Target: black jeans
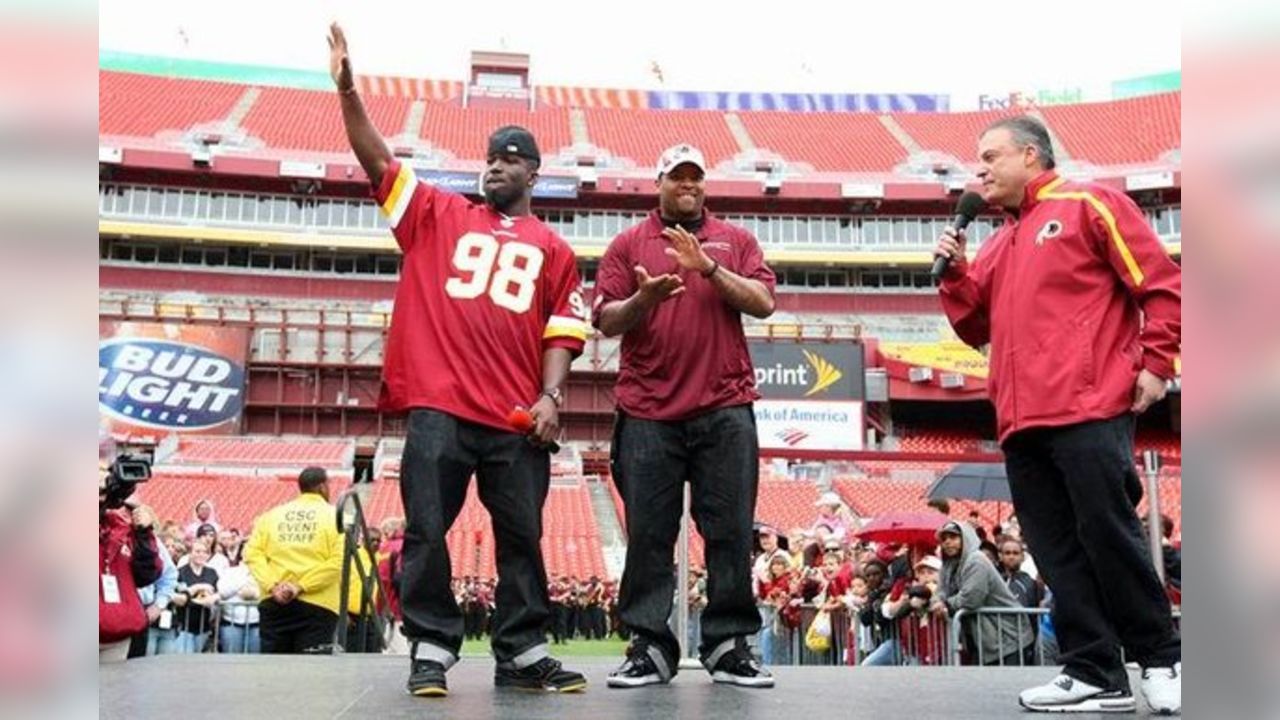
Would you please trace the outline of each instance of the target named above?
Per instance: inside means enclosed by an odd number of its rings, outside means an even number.
[[[496,544],[497,585],[496,607],[491,620],[491,645],[498,662],[507,662],[525,651],[546,643],[545,629],[550,618],[546,575],[541,550],[542,514],[550,483],[549,454],[529,443],[522,435],[492,429],[424,408],[410,412],[401,473],[401,492],[406,515],[401,599],[405,636],[412,641],[424,641],[458,655],[463,641],[464,619],[450,586],[452,570],[445,536],[463,507],[472,473],[476,475],[480,500],[491,515]]]
[[[672,662],[681,656],[679,643],[667,624],[672,608],[675,588],[674,547],[679,534],[684,482],[691,485],[691,514],[705,541],[708,604],[701,616],[701,652],[705,656],[726,640],[755,634],[761,625],[751,583],[753,515],[758,491],[758,442],[752,406],[744,405],[715,410],[684,421],[663,422],[618,415],[613,444],[613,475],[625,505],[628,546],[619,599],[619,616],[624,626],[647,642],[657,645]]]
[[[262,654],[304,654],[332,652],[336,632],[337,614],[325,608],[299,600],[295,600],[283,605],[277,603],[271,598],[259,603],[261,648]]]
[[[1106,688],[1128,688],[1128,677],[1121,662],[1120,646],[1143,667],[1168,666],[1181,660],[1181,638],[1173,626],[1170,604],[1157,575],[1135,510],[1144,490],[1136,471],[1133,450],[1134,416],[1126,414],[1114,418],[1062,427],[1024,430],[1008,438],[1003,445],[1015,511],[1037,566],[1055,596],[1052,617],[1066,674],[1087,683]]]

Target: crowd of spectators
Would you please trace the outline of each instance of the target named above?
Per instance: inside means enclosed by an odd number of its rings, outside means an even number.
[[[798,663],[797,653],[824,656],[830,663],[871,665],[936,665],[952,663],[951,619],[966,610],[971,618],[961,624],[959,655],[964,663],[1016,665],[1054,662],[1057,654],[1049,613],[1018,613],[1017,609],[1051,608],[1052,598],[1022,540],[1016,517],[987,529],[976,512],[965,521],[945,521],[933,541],[908,544],[859,541],[856,521],[835,493],[825,493],[818,499],[816,518],[809,528],[792,528],[787,532],[766,525],[760,527],[752,571],[763,624],[757,643],[765,664]],[[1164,561],[1171,603],[1181,600],[1180,553],[1171,543],[1172,523],[1166,516],[1162,530],[1166,535]],[[1004,615],[985,611],[991,608],[1003,608]],[[945,504],[935,508],[947,513]]]
[[[1048,608],[1053,601],[1021,539],[1015,517],[988,530],[977,517],[944,523],[936,542],[913,544],[863,542],[857,538],[858,521],[835,493],[824,493],[816,504],[813,525],[783,532],[764,524],[758,529],[752,576],[762,619],[757,649],[766,665],[799,662],[798,653],[815,651],[806,638],[816,619],[825,633],[840,633],[831,663],[872,665],[937,665],[950,663],[949,619],[961,610],[981,607]],[[157,581],[138,590],[150,626],[132,640],[128,657],[180,653],[258,653],[262,645],[259,632],[261,591],[242,555],[247,533],[220,524],[212,501],[200,500],[188,522],[169,520],[156,525],[163,571]],[[548,632],[554,643],[629,637],[617,617],[618,583],[611,579],[560,576],[549,578],[548,589],[553,612]],[[1049,616],[1015,618],[982,617],[982,628],[965,627],[960,655],[965,662],[992,664],[1052,662],[1057,655]],[[376,567],[383,590],[374,601],[398,620],[397,594],[404,521],[391,517],[368,533],[375,556],[364,560]],[[495,579],[464,576],[451,583],[470,640],[486,637],[494,605]],[[697,638],[699,613],[706,603],[706,573],[695,565],[688,576],[690,637]],[[1171,541],[1172,522],[1164,518],[1165,568],[1172,603],[1181,600],[1180,554]],[[349,611],[355,624],[360,612],[358,584],[349,592]],[[376,644],[351,650],[383,650]]]

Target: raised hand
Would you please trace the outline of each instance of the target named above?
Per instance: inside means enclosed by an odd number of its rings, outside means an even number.
[[[654,277],[650,276],[644,267],[637,264],[634,268],[640,295],[648,305],[655,305],[685,291],[683,280],[679,276],[672,274],[665,274]]]
[[[354,79],[349,58],[347,42],[343,30],[337,22],[333,22],[330,27],[328,42],[330,50],[330,74],[340,92],[354,89]]]
[[[662,234],[672,245],[664,251],[667,255],[675,259],[682,269],[705,273],[709,271],[714,267],[714,261],[703,252],[701,245],[693,234],[681,227],[677,226],[663,229]]]

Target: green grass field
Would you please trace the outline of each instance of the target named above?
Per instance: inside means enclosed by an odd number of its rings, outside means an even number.
[[[584,657],[615,658],[621,661],[625,653],[627,641],[614,638],[602,640],[572,640],[563,645],[551,644],[550,649],[551,654],[557,658]],[[490,653],[489,640],[485,638],[480,640],[465,640],[461,652],[462,657],[488,657]]]

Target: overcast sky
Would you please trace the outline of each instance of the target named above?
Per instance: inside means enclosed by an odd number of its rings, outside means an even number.
[[[1112,80],[1181,68],[1181,16],[1176,4],[1146,0],[1078,0],[1072,3],[1008,2],[885,2],[782,0],[767,3],[682,0],[636,0],[632,2],[549,0],[412,1],[356,0],[218,0],[214,2],[135,0],[100,0],[99,39],[103,49],[199,59],[323,70],[327,61],[325,29],[332,18],[346,27],[357,72],[463,79],[471,50],[502,50],[530,53],[535,84],[686,90],[832,92],[935,92],[952,94],[954,109],[972,108],[978,94],[1025,90],[1082,88],[1089,97],[1104,99]],[[666,79],[663,86],[650,69],[656,61]]]

